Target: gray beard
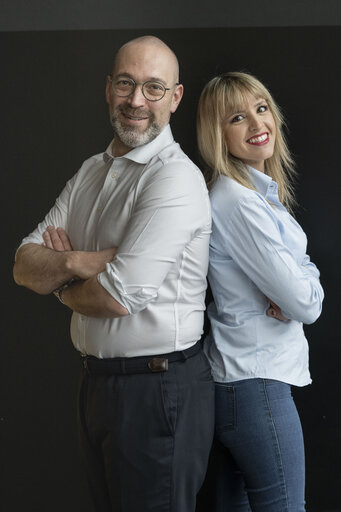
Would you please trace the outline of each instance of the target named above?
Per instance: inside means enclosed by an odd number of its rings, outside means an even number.
[[[150,125],[146,128],[144,132],[140,132],[136,129],[132,127],[128,128],[122,124],[120,120],[118,114],[122,110],[118,107],[113,114],[111,120],[111,124],[114,130],[115,136],[126,146],[132,148],[138,147],[148,143],[155,139],[161,131],[161,129],[157,123],[153,119]]]

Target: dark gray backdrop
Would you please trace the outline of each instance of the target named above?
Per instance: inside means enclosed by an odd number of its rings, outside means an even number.
[[[193,159],[197,160],[195,140],[195,114],[198,97],[205,82],[218,72],[236,69],[251,71],[269,86],[289,120],[289,141],[299,168],[298,198],[301,205],[296,215],[308,234],[310,254],[321,270],[323,284],[327,293],[323,316],[315,325],[305,328],[310,344],[313,385],[294,392],[305,432],[307,459],[307,501],[311,512],[341,511],[340,491],[340,406],[338,308],[339,273],[337,264],[339,232],[337,225],[339,155],[340,85],[339,59],[341,32],[340,27],[274,27],[279,14],[290,22],[294,13],[279,9],[266,11],[277,18],[264,19],[263,27],[167,28],[164,17],[157,30],[158,9],[151,23],[138,16],[134,19],[136,27],[152,26],[153,30],[127,28],[120,31],[112,20],[114,30],[47,30],[62,28],[53,24],[64,19],[51,16],[55,4],[50,1],[50,12],[42,16],[34,16],[26,9],[28,28],[36,30],[23,32],[25,8],[17,0],[7,5],[7,24],[0,35],[2,54],[1,64],[2,132],[2,266],[2,323],[0,407],[1,455],[0,503],[4,512],[60,512],[88,512],[87,496],[78,456],[75,405],[80,369],[79,359],[72,347],[68,333],[69,313],[52,297],[41,297],[14,285],[11,276],[14,251],[23,236],[31,230],[44,215],[65,183],[87,156],[104,150],[112,135],[104,99],[105,76],[110,71],[114,50],[130,38],[150,32],[164,39],[177,53],[181,62],[181,79],[186,87],[184,99],[172,122],[174,136]],[[214,467],[214,456],[211,469],[197,508],[209,511]],[[77,28],[91,28],[92,3],[88,2],[87,26],[83,10],[72,19]],[[318,25],[316,2],[311,2],[305,21]],[[336,12],[331,8],[328,16],[320,9],[325,25],[337,23]],[[217,11],[212,9],[208,26],[219,26]],[[110,22],[99,13],[93,24]],[[70,29],[70,17],[65,17],[65,28]],[[301,12],[303,2],[298,2],[297,17]],[[14,4],[18,17],[10,16]],[[186,21],[194,16],[192,11],[187,11]],[[234,20],[243,15],[234,9]],[[256,25],[262,20],[257,10]],[[251,25],[247,15],[245,25]]]

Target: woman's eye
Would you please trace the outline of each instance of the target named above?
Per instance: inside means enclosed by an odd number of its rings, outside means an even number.
[[[262,105],[258,107],[258,112],[263,113],[267,111],[268,109],[267,105]]]
[[[242,115],[237,115],[230,121],[233,123],[235,123],[240,121],[244,118],[243,117]]]

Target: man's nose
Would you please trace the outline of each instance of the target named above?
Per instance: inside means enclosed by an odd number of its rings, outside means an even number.
[[[128,98],[131,107],[136,108],[141,106],[145,104],[146,100],[142,92],[142,85],[137,83],[133,92]]]

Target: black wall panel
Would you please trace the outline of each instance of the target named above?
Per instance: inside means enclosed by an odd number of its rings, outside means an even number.
[[[68,178],[72,176],[84,159],[105,149],[112,135],[104,97],[105,76],[110,70],[115,49],[131,38],[147,32],[140,30],[93,31],[27,32],[0,33],[1,57],[1,197],[2,238],[1,293],[2,327],[0,393],[1,464],[4,471],[0,483],[0,498],[3,512],[77,512],[88,512],[87,496],[78,455],[76,427],[76,395],[81,368],[78,356],[73,350],[68,334],[69,312],[52,297],[40,297],[12,283],[11,270],[15,249],[22,238],[41,220]],[[277,28],[161,29],[151,31],[168,42],[181,61],[181,78],[185,87],[184,99],[172,121],[174,135],[191,157],[198,162],[195,138],[195,117],[197,101],[202,87],[214,74],[227,70],[247,70],[255,74],[269,86],[285,113],[289,125],[288,140],[296,159],[299,172],[297,217],[308,235],[311,258],[320,268],[326,295],[323,317],[314,325],[306,328],[311,356],[312,386],[294,391],[305,433],[307,458],[307,499],[310,512],[341,511],[340,482],[341,429],[339,364],[341,353],[338,329],[339,292],[340,283],[338,210],[339,206],[340,88],[340,58],[341,28],[335,27]],[[211,511],[210,498],[214,468],[215,459],[199,504],[200,510]]]

